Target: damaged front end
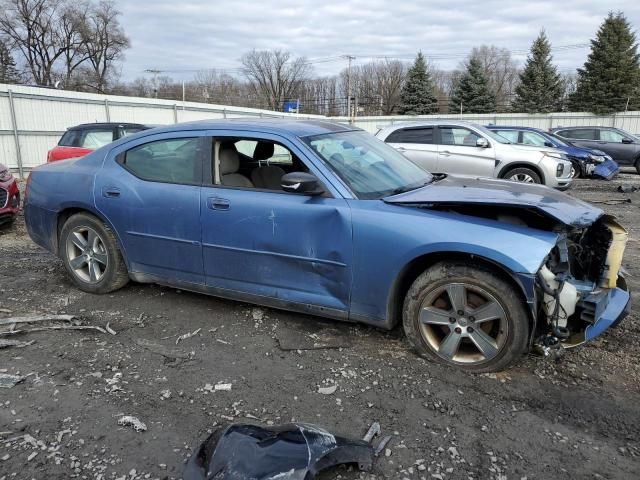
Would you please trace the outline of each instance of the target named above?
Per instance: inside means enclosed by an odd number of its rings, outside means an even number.
[[[556,247],[552,250],[536,276],[538,300],[538,319],[535,346],[545,354],[550,354],[565,347],[574,347],[594,338],[623,319],[630,309],[630,298],[621,264],[628,234],[611,216],[603,215],[589,226],[566,230],[561,233]]]
[[[368,442],[361,440],[352,440],[337,436],[315,425],[297,423],[288,425],[269,427],[247,424],[234,424],[219,428],[197,449],[187,463],[183,475],[183,480],[313,480],[320,471],[342,464],[354,464],[361,470],[367,471],[372,468],[374,451]]]

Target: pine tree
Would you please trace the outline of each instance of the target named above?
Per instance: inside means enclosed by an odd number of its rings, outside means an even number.
[[[450,98],[450,112],[459,113],[462,109],[462,113],[488,113],[495,112],[496,108],[496,97],[490,86],[489,81],[483,71],[481,62],[477,59],[473,57],[468,62],[467,69],[458,81]]]
[[[599,29],[596,38],[591,41],[591,51],[583,68],[578,69],[578,77],[576,91],[570,98],[570,105],[573,111],[588,111],[599,114],[605,114],[640,107],[640,56],[637,50],[636,38],[626,18],[622,12],[609,14]]]
[[[403,115],[425,115],[437,112],[437,99],[434,92],[434,85],[422,53],[418,52],[414,63],[407,73],[406,80],[401,92],[401,97],[399,113]]]
[[[556,68],[552,63],[551,46],[543,29],[533,43],[523,71],[519,74],[520,82],[515,90],[516,95],[512,107],[512,111],[524,113],[546,113],[560,110],[564,91],[564,83]]]
[[[0,39],[0,83],[11,84],[20,83],[21,79],[14,60],[9,50],[4,43]]]

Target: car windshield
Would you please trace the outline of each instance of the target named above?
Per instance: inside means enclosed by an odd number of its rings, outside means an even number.
[[[543,132],[542,134],[550,138],[553,142],[562,146],[570,146],[565,140],[553,133],[551,133]]]
[[[474,129],[475,128],[490,138],[500,143],[505,144],[511,144],[514,142],[511,142],[505,138],[495,132],[492,131],[480,125],[474,125]]]
[[[419,188],[433,181],[433,176],[415,164],[391,147],[367,133],[359,131],[333,133],[302,138],[326,165],[330,167],[349,187],[359,199],[377,199]]]

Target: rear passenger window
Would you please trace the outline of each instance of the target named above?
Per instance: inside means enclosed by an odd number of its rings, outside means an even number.
[[[563,130],[558,132],[559,135],[568,138],[572,139],[597,140],[597,133],[595,129],[569,129],[567,130]]]
[[[423,127],[421,128],[410,128],[400,129],[393,132],[386,138],[385,143],[401,143],[424,144],[433,144],[433,127]]]
[[[524,131],[523,134],[523,138],[522,142],[524,145],[541,146],[545,146],[545,138],[540,135],[534,132]]]
[[[136,176],[144,180],[169,183],[188,184],[200,184],[203,158],[207,155],[198,138],[180,138],[155,141],[135,147],[125,153],[120,162],[126,169]]]

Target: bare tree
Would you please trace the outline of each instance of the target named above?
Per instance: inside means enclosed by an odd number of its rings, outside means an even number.
[[[69,45],[65,41],[65,35],[60,33],[59,21],[63,3],[52,0],[4,0],[1,5],[0,16],[0,33],[9,40],[11,47],[20,51],[24,57],[27,68],[36,84],[48,86],[53,84],[55,62],[68,51]]]
[[[246,99],[246,85],[244,85],[237,79],[226,73],[221,72],[215,69],[209,69],[196,72],[194,79],[189,88],[195,90],[194,95],[198,101],[204,101],[208,103],[231,104],[240,105],[244,97]]]
[[[114,74],[114,64],[124,56],[124,51],[130,46],[130,42],[119,22],[121,12],[117,10],[113,0],[102,0],[88,12],[86,26],[83,32],[84,44],[87,54],[87,58],[92,70],[94,82],[93,88],[99,92],[103,92],[108,82],[110,75]]]
[[[263,51],[254,50],[242,56],[243,72],[257,96],[261,97],[271,109],[278,110],[282,108],[284,100],[291,97],[301,84],[311,73],[311,68],[304,57],[292,58],[291,53],[283,50]]]
[[[64,5],[59,16],[57,33],[60,37],[60,44],[66,46],[63,53],[64,63],[65,67],[63,80],[66,89],[72,85],[72,78],[77,69],[88,59],[88,52],[86,48],[86,43],[85,34],[88,14],[91,6],[87,1],[81,1],[73,5],[69,4]],[[86,77],[85,71],[81,77]]]
[[[400,95],[407,71],[406,66],[403,62],[396,60],[387,60],[376,63],[375,73],[375,77],[377,85],[377,89],[381,100],[381,113],[384,115],[390,115],[396,112],[400,102]]]
[[[507,49],[494,46],[481,45],[483,46],[473,48],[469,57],[479,60],[484,70],[485,75],[489,78],[490,84],[495,94],[498,111],[505,111],[509,109],[511,98],[518,80],[518,70],[517,63],[512,59],[510,51]]]

